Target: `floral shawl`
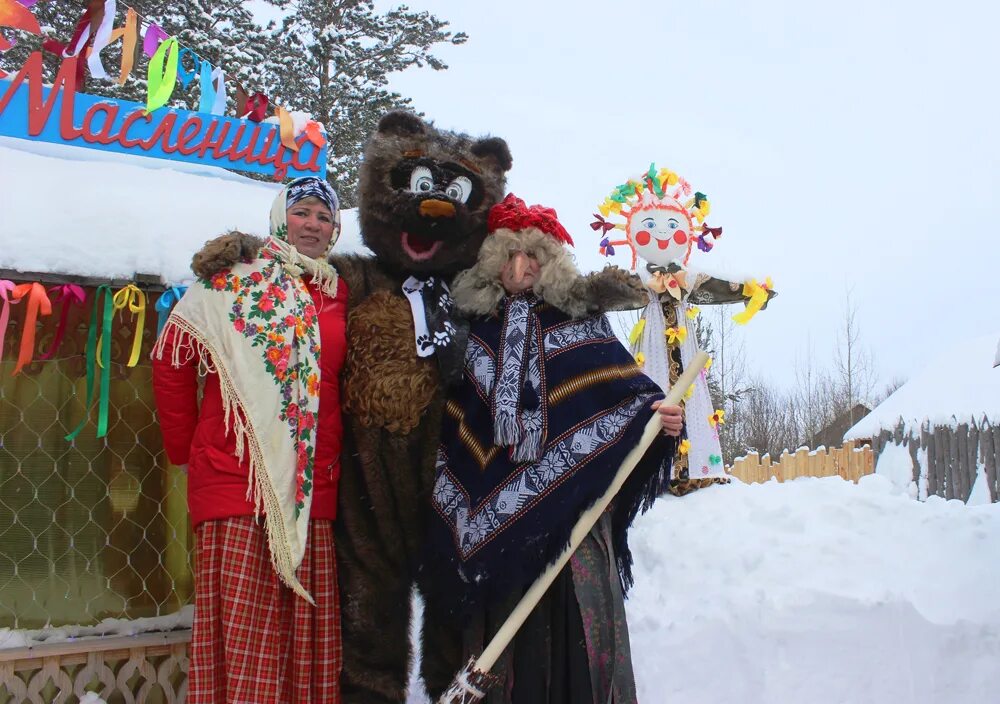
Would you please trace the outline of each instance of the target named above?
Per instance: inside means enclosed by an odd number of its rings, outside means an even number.
[[[227,427],[235,434],[238,459],[249,456],[248,498],[263,515],[273,566],[280,578],[301,597],[313,602],[294,574],[304,555],[313,486],[314,458],[320,383],[320,341],[315,304],[301,276],[306,273],[330,297],[336,296],[337,273],[328,263],[300,255],[286,240],[286,187],[276,198],[271,211],[270,236],[255,261],[237,264],[191,286],[174,308],[153,352],[162,357],[162,343],[171,328],[177,340],[173,362],[176,366],[197,354],[203,370],[218,373]],[[330,247],[339,232],[338,221]]]

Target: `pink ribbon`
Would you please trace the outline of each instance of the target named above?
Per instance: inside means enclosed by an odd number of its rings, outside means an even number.
[[[57,329],[49,350],[38,357],[41,361],[51,359],[59,347],[63,338],[68,317],[69,310],[71,305],[83,305],[86,295],[83,288],[74,284],[64,284],[51,287],[52,302],[61,304],[60,318]]]
[[[2,362],[4,347],[5,336],[9,319],[11,301],[9,297],[16,285],[10,280],[0,280],[0,298],[3,302],[2,310],[0,310],[0,362]]]

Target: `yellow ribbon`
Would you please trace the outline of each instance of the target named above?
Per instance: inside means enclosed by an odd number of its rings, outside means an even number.
[[[646,322],[646,318],[641,318],[635,325],[629,335],[629,343],[633,346],[637,343],[644,329]]]
[[[769,297],[769,293],[773,287],[772,279],[768,277],[763,284],[758,283],[754,278],[744,284],[742,294],[748,300],[744,311],[738,314],[734,315],[732,319],[737,323],[742,325],[747,323],[758,313],[767,302]]]
[[[682,344],[685,342],[687,335],[687,328],[683,326],[679,327],[668,327],[665,332],[665,335],[669,344],[673,344],[677,343]]]
[[[137,318],[133,338],[132,350],[126,367],[135,367],[138,362],[141,350],[142,334],[144,329],[146,306],[146,297],[143,291],[134,284],[130,283],[115,293],[113,297],[113,309],[115,314],[127,308]],[[103,368],[100,352],[102,348],[103,336],[103,331],[97,343],[97,355],[98,365]]]
[[[683,293],[687,290],[686,279],[686,271],[680,271],[673,273],[667,273],[659,271],[653,273],[647,284],[648,288],[656,293],[661,294],[665,292],[669,293],[675,300],[681,300]]]
[[[279,120],[279,129],[280,141],[289,151],[299,152],[299,147],[295,140],[294,125],[291,115],[287,110],[280,106],[275,105],[275,114]]]

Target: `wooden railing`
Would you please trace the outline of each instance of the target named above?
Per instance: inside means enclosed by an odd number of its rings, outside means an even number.
[[[861,448],[855,448],[854,443],[849,441],[843,447],[830,449],[820,448],[814,452],[802,447],[794,453],[783,452],[778,460],[772,460],[769,455],[759,456],[754,452],[736,460],[727,470],[730,474],[746,483],[762,483],[774,478],[780,482],[801,477],[823,477],[838,476],[857,483],[861,476],[874,473],[874,458],[871,448],[867,445]]]
[[[0,702],[40,704],[78,702],[90,691],[107,701],[124,702],[128,704],[181,704],[185,701],[189,663],[188,650],[191,634],[190,629],[163,633],[79,639],[69,642],[0,650]]]

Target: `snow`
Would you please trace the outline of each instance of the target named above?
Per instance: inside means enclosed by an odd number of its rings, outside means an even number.
[[[974,421],[980,422],[984,416],[995,422],[1000,422],[1000,369],[992,366],[999,333],[995,333],[961,341],[943,353],[881,403],[867,416],[852,427],[845,436],[847,440],[874,437],[882,430],[894,430],[900,420],[912,429],[927,423],[934,425],[955,425]]]
[[[108,703],[95,693],[93,692],[86,692],[80,700],[79,704],[106,704]]]
[[[315,120],[311,114],[307,112],[292,110],[288,111],[293,123],[293,132],[296,138],[303,132],[310,121],[315,121],[322,131],[326,132],[325,128],[321,122]],[[263,119],[264,123],[280,124],[280,120],[276,115]]]
[[[913,474],[912,470],[913,464],[907,447],[888,442],[878,457],[875,468],[875,473],[888,479],[896,491],[907,494],[911,498],[918,498],[918,485],[913,480]]]
[[[193,622],[194,606],[186,606],[175,613],[164,616],[133,619],[118,619],[108,618],[93,626],[74,625],[34,630],[15,630],[7,628],[0,628],[0,650],[14,648],[71,641],[82,638],[104,636],[132,636],[141,634],[191,628]]]
[[[978,467],[976,480],[973,486],[966,504],[970,505],[988,505],[992,501],[989,489],[988,480],[986,473],[985,466],[981,464]]]
[[[682,704],[757,704],[806,701],[816,704],[887,702],[984,704],[997,701],[995,683],[1000,671],[1000,560],[1000,504],[972,506],[935,497],[920,503],[899,492],[888,477],[875,473],[856,485],[836,477],[715,487],[678,499],[662,499],[636,523],[631,537],[637,582],[626,604],[640,701]],[[427,698],[413,694],[408,704],[426,704]]]
[[[157,275],[167,285],[191,281],[190,258],[207,240],[232,229],[260,235],[267,234],[270,205],[280,185],[254,181],[218,168],[100,152],[93,150],[4,138],[0,142],[0,213],[0,268],[29,272],[74,274],[102,278],[131,279],[136,273]],[[338,252],[363,251],[355,210],[342,212],[343,232],[336,248]]]

